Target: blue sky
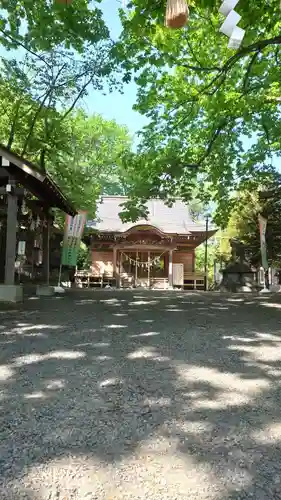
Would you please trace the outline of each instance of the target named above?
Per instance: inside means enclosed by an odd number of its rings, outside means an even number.
[[[97,92],[91,92],[87,99],[85,101],[87,111],[91,113],[99,113],[107,119],[115,119],[119,124],[123,124],[127,126],[131,134],[135,134],[139,130],[148,122],[142,115],[132,110],[132,106],[136,103],[136,96],[137,88],[134,82],[129,83],[131,84],[124,85],[124,94],[120,94],[119,92],[112,92],[111,94],[104,96]],[[114,0],[103,0],[100,6],[104,14],[105,21],[111,32],[112,38],[116,39],[119,35],[121,31],[121,25],[118,14],[118,10],[122,5],[122,1]]]

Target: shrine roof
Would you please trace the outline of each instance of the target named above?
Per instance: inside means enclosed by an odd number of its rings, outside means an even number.
[[[200,223],[193,221],[188,206],[180,200],[176,200],[173,206],[169,208],[161,199],[152,199],[147,202],[147,206],[149,213],[147,220],[141,219],[134,223],[130,222],[123,223],[118,214],[123,210],[121,204],[125,202],[128,198],[119,196],[104,196],[101,203],[98,206],[96,220],[88,221],[87,227],[102,232],[119,233],[123,233],[129,230],[135,226],[153,226],[164,233],[169,234],[190,235],[196,233],[201,233],[205,232],[206,226],[204,221]],[[210,236],[215,233],[217,229],[212,226],[209,228],[208,235]]]
[[[38,198],[48,203],[49,207],[55,207],[70,215],[74,215],[78,212],[70,202],[64,195],[60,189],[48,174],[40,171],[40,169],[34,164],[11,151],[1,144],[0,145],[0,170],[3,169],[2,179],[4,179],[5,171],[7,172],[7,176],[10,174],[15,177],[16,181]]]

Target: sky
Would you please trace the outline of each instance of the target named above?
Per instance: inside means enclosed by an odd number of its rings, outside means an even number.
[[[129,83],[131,84],[124,85],[124,94],[120,94],[117,90],[108,95],[104,96],[99,92],[91,92],[85,102],[85,108],[90,113],[98,113],[107,119],[115,119],[117,123],[127,126],[131,134],[133,135],[147,123],[147,119],[132,109],[132,107],[136,101],[136,96],[137,88],[134,82]],[[110,30],[113,39],[117,39],[121,31],[121,24],[119,19],[118,10],[122,5],[122,2],[117,0],[103,0],[100,6],[104,14],[104,17],[106,24]]]

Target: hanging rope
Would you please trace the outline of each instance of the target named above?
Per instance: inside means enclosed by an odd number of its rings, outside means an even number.
[[[174,29],[178,29],[184,27],[188,20],[189,15],[189,11],[188,6],[185,0],[167,0],[166,11],[165,23],[167,27]]]
[[[121,253],[125,258],[125,260],[130,261],[128,262],[132,263],[138,267],[147,267],[152,266],[160,261],[161,257],[167,252],[162,252],[162,254],[149,261],[142,261],[136,260],[128,256],[126,253],[122,252]]]

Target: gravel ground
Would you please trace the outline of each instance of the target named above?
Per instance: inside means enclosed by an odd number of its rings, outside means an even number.
[[[83,291],[52,299],[29,300],[23,309],[0,312],[0,412],[0,500],[119,500],[123,499],[172,500],[196,500],[281,499],[281,327],[281,298],[272,296],[252,297],[223,297],[217,294],[167,292],[103,291]]]

